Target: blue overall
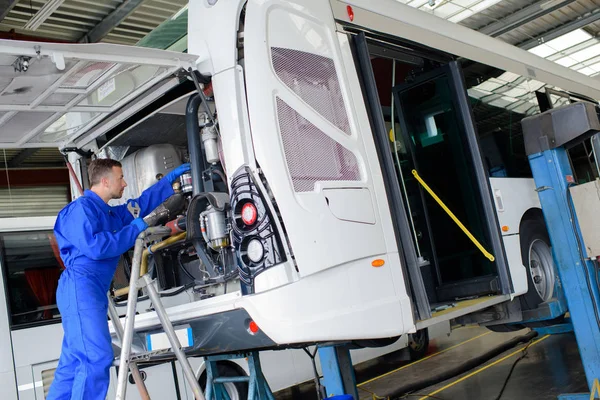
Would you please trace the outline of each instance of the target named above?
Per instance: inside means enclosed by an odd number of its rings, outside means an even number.
[[[67,205],[58,215],[54,230],[60,253],[66,268],[60,277],[57,292],[57,304],[61,314],[64,334],[60,359],[47,399],[105,400],[110,381],[109,370],[114,358],[107,320],[107,294],[120,257],[133,246],[141,228],[131,222],[135,219],[127,208],[127,204],[113,207],[109,206],[94,192],[86,190],[83,196]],[[143,192],[139,199],[134,200],[140,205],[140,218],[145,216],[174,193],[168,178],[162,180]]]

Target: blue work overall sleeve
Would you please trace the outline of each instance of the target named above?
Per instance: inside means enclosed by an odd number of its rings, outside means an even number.
[[[105,400],[110,380],[109,370],[114,358],[107,320],[107,293],[118,263],[119,257],[133,246],[141,228],[131,224],[134,218],[127,208],[127,204],[111,207],[92,191],[86,190],[83,196],[67,205],[57,216],[54,232],[66,270],[61,274],[57,291],[57,303],[62,319],[64,335],[60,359],[47,400]],[[144,192],[136,201],[140,208],[140,217],[144,217],[174,193],[169,180],[163,179]]]

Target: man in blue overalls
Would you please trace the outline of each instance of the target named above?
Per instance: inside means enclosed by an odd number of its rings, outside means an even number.
[[[189,164],[181,165],[151,187],[144,191],[139,198],[128,202],[136,201],[140,211],[138,219],[133,217],[126,204],[112,207],[107,204],[111,199],[120,199],[127,184],[124,179],[121,165],[118,161],[107,159],[98,159],[90,163],[88,171],[92,190],[86,190],[83,196],[67,205],[58,215],[54,229],[55,236],[66,268],[60,278],[57,291],[57,304],[61,314],[64,333],[61,356],[47,400],[66,400],[105,400],[110,380],[109,370],[114,358],[107,321],[108,291],[120,257],[133,246],[138,235],[149,226],[141,219],[173,194],[172,184],[180,176],[191,169]]]

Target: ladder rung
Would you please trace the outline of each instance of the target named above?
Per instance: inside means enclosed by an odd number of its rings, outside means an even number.
[[[247,376],[237,376],[235,377],[218,377],[213,379],[214,384],[215,383],[226,383],[230,382],[234,383],[243,382],[249,382],[251,377]]]

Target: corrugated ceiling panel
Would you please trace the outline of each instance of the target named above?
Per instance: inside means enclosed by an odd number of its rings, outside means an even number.
[[[46,2],[38,0],[20,0],[0,24],[0,31],[7,31],[14,29],[16,33],[28,35],[40,36],[51,39],[63,40],[76,42],[84,36],[112,12],[124,2],[120,0],[67,0],[35,31],[23,29],[25,25]],[[146,0],[139,6],[109,35],[102,41],[112,43],[133,45],[149,33],[161,23],[176,13],[187,4],[187,0]]]

